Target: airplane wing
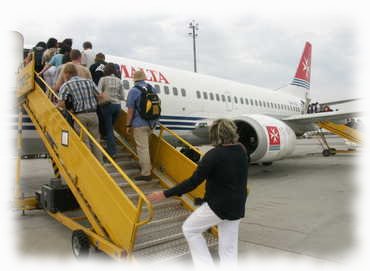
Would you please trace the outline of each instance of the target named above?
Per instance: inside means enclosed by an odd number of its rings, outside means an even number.
[[[348,118],[359,117],[364,113],[359,111],[353,110],[349,111],[345,111],[339,110],[341,111],[326,112],[306,114],[293,116],[281,119],[283,121],[287,124],[298,134],[302,134],[308,131],[317,130],[317,123],[321,121],[329,121],[337,123],[344,124]]]
[[[334,105],[347,103],[357,101],[361,101],[364,99],[360,98],[354,98],[352,99],[341,100],[326,102],[321,102],[321,104],[331,106],[329,105]]]

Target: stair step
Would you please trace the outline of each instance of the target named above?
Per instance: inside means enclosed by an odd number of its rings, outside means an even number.
[[[178,208],[182,206],[182,205],[181,201],[174,199],[168,199],[160,202],[152,203],[154,215],[154,219],[156,213],[160,213],[162,209],[169,208]],[[142,206],[144,207],[142,211],[142,217],[146,217],[147,211],[147,205],[145,204]],[[148,225],[153,222],[152,220]],[[143,226],[138,229],[142,229]],[[148,227],[147,225],[146,227]]]
[[[123,170],[126,174],[127,175],[131,177],[136,176],[138,176],[140,173],[140,168],[128,168],[130,169],[125,169]],[[110,169],[107,169],[108,173],[114,178],[116,177],[120,177],[121,175],[115,168],[111,167]]]
[[[130,159],[115,159],[116,164],[121,167],[121,168],[125,170],[125,169],[136,168],[140,168],[139,163],[137,161]],[[110,169],[114,169],[113,165],[110,163],[104,163],[105,168],[109,171]]]
[[[136,185],[141,188],[149,187],[151,186],[155,186],[159,189],[161,189],[160,182],[160,180],[158,179],[153,179],[150,181],[135,181],[133,180]],[[122,188],[131,188],[131,187],[127,182],[123,180],[123,181],[118,182],[118,185]]]
[[[135,192],[133,191],[129,193],[126,193],[126,194],[128,197],[134,204],[135,205],[137,204],[138,196],[139,195]],[[144,189],[141,191],[145,194],[148,194],[159,190],[162,188],[154,187],[151,187]]]
[[[171,205],[163,206],[160,208],[155,208],[153,218],[151,222],[140,227],[140,230],[145,230],[149,228],[156,227],[158,227],[158,225],[164,225],[173,223],[178,222],[182,222],[190,215],[190,211],[186,210],[180,203]],[[142,218],[146,217],[147,211],[148,210],[144,209],[141,215]]]
[[[159,236],[156,236],[161,232],[166,231],[169,235],[169,231],[173,229],[178,229],[178,231],[181,231],[181,228],[184,222],[182,221],[175,221],[171,223],[161,224],[160,224],[150,227],[148,227],[144,229],[139,228],[137,232],[136,244],[148,241],[149,240],[155,239]]]
[[[163,208],[175,207],[176,206],[181,206],[181,201],[174,199],[166,199],[168,200],[164,200],[160,202],[158,202],[152,203],[152,204],[154,211],[158,211]],[[146,205],[144,205],[144,207],[143,211],[147,211]]]
[[[133,159],[133,157],[131,153],[127,151],[118,151],[116,154],[116,158],[114,158],[118,160],[124,158],[128,158]]]
[[[186,242],[185,238],[180,238],[168,242],[138,250],[133,253],[135,260],[142,262],[146,262],[152,264],[158,264],[175,260],[190,254],[187,242]],[[217,245],[217,238],[212,235],[213,234],[207,233],[203,234],[207,242],[208,247],[213,248]]]
[[[137,241],[135,244],[134,251],[157,245],[178,239],[183,238],[183,232],[182,234],[181,224],[175,224],[178,226],[174,227],[165,229],[160,231],[152,232],[151,234],[147,234],[141,237],[139,236],[137,237]]]

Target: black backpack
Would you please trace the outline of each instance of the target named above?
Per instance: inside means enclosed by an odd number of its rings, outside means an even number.
[[[150,121],[151,120],[155,120],[159,119],[161,112],[161,102],[159,96],[155,93],[153,92],[153,88],[149,83],[146,87],[136,86],[135,87],[139,89],[141,92],[140,101],[138,109],[138,111],[142,119]]]
[[[35,47],[32,49],[34,53],[35,61],[35,70],[36,72],[40,72],[43,68],[42,61],[43,54],[45,50],[44,48],[40,46],[41,47]]]

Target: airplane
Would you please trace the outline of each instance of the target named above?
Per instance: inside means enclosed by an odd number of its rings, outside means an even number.
[[[296,143],[296,137],[310,131],[317,129],[316,122],[324,120],[343,122],[348,118],[356,116],[360,112],[347,112],[341,111],[306,114],[308,105],[310,101],[309,94],[310,85],[312,45],[306,41],[305,46],[293,79],[290,84],[277,90],[273,90],[245,84],[212,76],[167,67],[121,57],[106,55],[106,61],[118,64],[121,69],[123,85],[127,92],[134,85],[133,78],[135,71],[140,69],[145,72],[148,83],[152,84],[158,91],[161,99],[162,111],[160,123],[175,131],[193,145],[199,145],[208,144],[208,129],[213,120],[220,118],[228,118],[234,120],[238,128],[241,143],[246,146],[252,163],[268,163],[288,157],[294,150]],[[125,111],[125,101],[121,105]]]
[[[106,61],[120,64],[124,87],[128,92],[134,83],[132,79],[135,71],[140,69],[145,72],[147,79],[159,92],[162,104],[162,113],[160,119],[160,123],[175,131],[188,141],[194,145],[208,144],[208,129],[213,120],[220,118],[226,118],[233,119],[237,126],[240,137],[239,141],[245,145],[250,155],[250,161],[254,163],[268,163],[285,158],[293,152],[296,144],[296,136],[302,135],[308,131],[317,130],[315,122],[325,120],[344,122],[346,118],[354,117],[359,112],[329,112],[310,114],[305,114],[310,101],[309,94],[310,85],[312,45],[307,41],[291,84],[277,90],[272,90],[207,75],[176,69],[115,56],[106,56]],[[124,102],[121,108],[125,108]]]

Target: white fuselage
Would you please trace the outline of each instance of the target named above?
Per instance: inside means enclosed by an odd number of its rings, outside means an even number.
[[[161,122],[168,127],[178,131],[185,130],[191,130],[199,120],[204,119],[229,118],[236,118],[240,116],[254,114],[261,114],[270,116],[279,119],[289,116],[301,114],[303,107],[301,99],[297,97],[285,94],[281,92],[236,82],[215,77],[147,63],[119,57],[107,56],[107,61],[119,64],[122,72],[122,78],[127,92],[133,85],[132,77],[135,70],[143,69],[147,76],[148,82],[160,90],[159,95],[162,102],[162,113]]]

